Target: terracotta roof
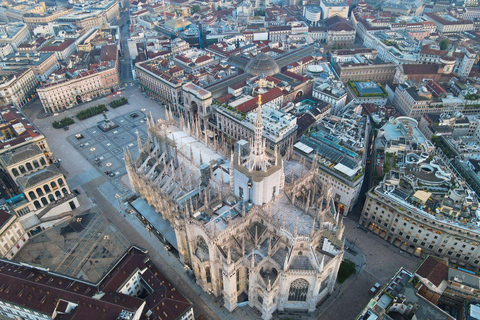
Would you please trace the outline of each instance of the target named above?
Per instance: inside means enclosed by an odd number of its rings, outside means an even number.
[[[412,74],[437,74],[440,66],[436,64],[404,64],[403,66],[402,64],[403,72],[405,75]]]
[[[442,281],[448,279],[448,267],[445,262],[439,259],[429,256],[421,265],[416,272],[419,276],[427,279],[431,282],[438,287]]]
[[[132,246],[109,273],[97,284],[58,274],[5,260],[0,260],[0,299],[39,312],[50,315],[56,311],[63,312],[67,310],[67,303],[71,302],[78,305],[67,314],[59,314],[58,318],[63,320],[68,319],[117,319],[123,310],[135,312],[146,303],[146,307],[142,312],[141,319],[147,319],[146,312],[151,311],[150,319],[178,319],[191,309],[192,305],[150,261],[146,253]],[[131,276],[136,273],[154,290],[144,300],[117,292]],[[100,298],[93,298],[100,290],[106,293]]]
[[[232,94],[228,94],[223,96],[222,96],[218,98],[217,97],[217,101],[221,104],[227,103],[233,96]]]
[[[71,39],[67,39],[57,46],[46,46],[40,49],[40,52],[44,52],[59,51],[63,51],[75,42],[75,41]]]
[[[106,45],[102,46],[100,54],[100,61],[111,61],[116,60],[117,56],[117,46],[113,44],[111,45]]]
[[[213,60],[212,57],[211,57],[208,55],[203,55],[199,57],[195,60],[195,63],[201,63],[209,60]]]
[[[335,24],[328,29],[330,31],[353,31],[355,30],[351,25],[346,22],[341,22]]]
[[[348,21],[344,18],[337,15],[336,15],[329,18],[324,21],[325,26],[329,29],[329,28],[338,23],[348,23]]]
[[[12,216],[12,215],[5,211],[1,209],[0,210],[0,227],[2,227]]]

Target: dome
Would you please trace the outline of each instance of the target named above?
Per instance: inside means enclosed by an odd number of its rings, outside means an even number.
[[[246,65],[245,72],[254,75],[259,75],[263,74],[267,76],[270,76],[275,74],[280,73],[280,68],[277,63],[273,58],[266,54],[261,53],[263,54],[259,54],[254,58]]]

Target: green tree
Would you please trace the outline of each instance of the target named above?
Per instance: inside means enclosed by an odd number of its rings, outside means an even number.
[[[348,259],[344,259],[341,264],[338,272],[337,279],[339,283],[343,283],[349,276],[356,273],[356,268],[355,263]]]
[[[217,11],[221,11],[222,9],[223,8],[219,5],[217,9]]]
[[[194,14],[199,11],[201,10],[199,9],[201,9],[199,5],[193,5],[192,8],[192,14]]]
[[[439,44],[441,50],[446,50],[448,47],[449,43],[448,39],[443,39]]]

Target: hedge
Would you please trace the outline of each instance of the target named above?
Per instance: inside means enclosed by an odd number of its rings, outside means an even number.
[[[103,104],[101,105],[99,105],[91,107],[77,113],[76,116],[79,120],[83,120],[94,116],[99,114],[105,111],[108,111],[107,107]]]
[[[65,127],[74,123],[74,120],[68,117],[66,117],[58,121],[53,121],[52,125],[53,127],[54,128],[59,129]]]
[[[128,99],[124,97],[121,98],[113,101],[109,103],[109,106],[114,109],[119,107],[128,103]]]

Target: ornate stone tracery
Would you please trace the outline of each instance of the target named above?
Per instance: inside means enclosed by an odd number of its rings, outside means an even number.
[[[311,165],[302,161],[296,161],[293,153],[287,153],[289,160],[284,160],[276,150],[268,150],[262,137],[263,123],[259,114],[255,128],[255,136],[250,143],[240,140],[235,147],[235,152],[231,154],[225,140],[214,136],[213,141],[200,129],[200,121],[180,114],[180,128],[176,128],[171,113],[167,109],[167,119],[155,122],[150,116],[147,120],[148,128],[148,138],[143,145],[139,139],[139,156],[134,161],[128,151],[124,152],[127,170],[133,189],[155,208],[160,215],[174,227],[180,259],[191,268],[200,287],[216,296],[223,296],[224,306],[230,311],[245,303],[260,310],[264,319],[270,319],[275,310],[291,309],[313,311],[318,303],[333,291],[339,266],[343,257],[343,225],[335,208],[329,186],[320,181],[315,163]]]

